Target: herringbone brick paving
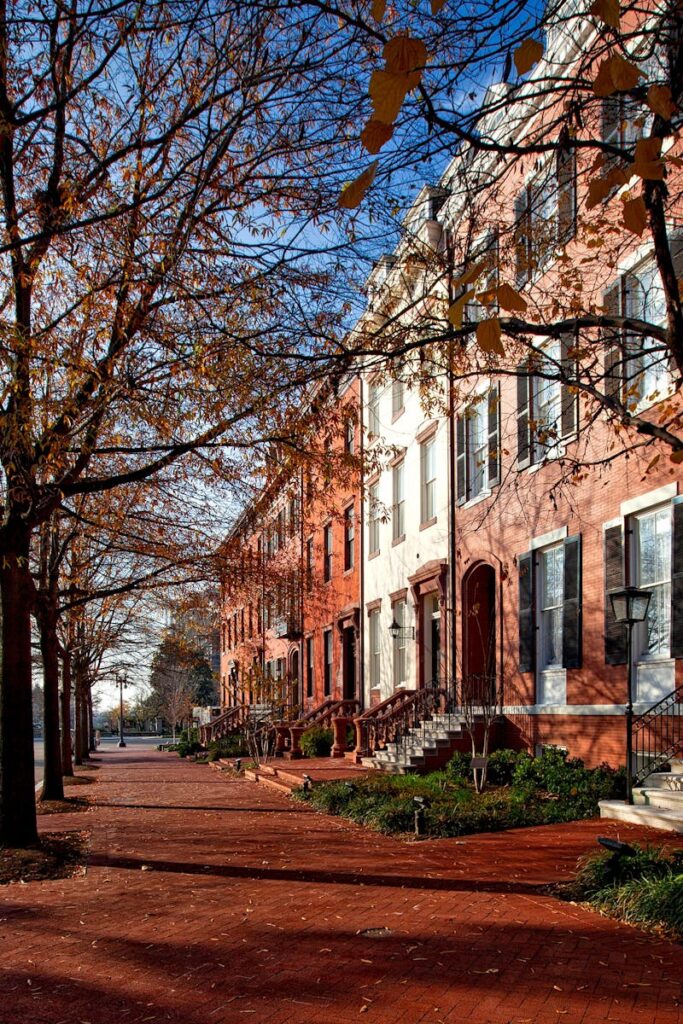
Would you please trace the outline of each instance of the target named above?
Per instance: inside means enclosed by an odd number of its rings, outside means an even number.
[[[35,1024],[174,1021],[186,1024],[228,1024],[251,1020],[273,1024],[341,1024],[357,1018],[377,1024],[460,1024],[598,1024],[683,1024],[683,949],[545,895],[542,886],[570,873],[579,854],[594,848],[597,834],[619,834],[623,839],[666,839],[667,835],[616,823],[592,822],[452,840],[407,842],[376,835],[341,820],[320,815],[256,784],[232,780],[170,754],[129,750],[100,755],[96,783],[85,791],[97,805],[88,813],[42,818],[46,828],[92,829],[88,874],[63,880],[0,889],[0,938],[2,942],[0,1024]],[[379,939],[360,934],[372,928],[391,930]]]

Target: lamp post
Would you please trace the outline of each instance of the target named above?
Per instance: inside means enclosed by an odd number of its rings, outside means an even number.
[[[640,589],[636,587],[626,587],[622,589],[610,592],[609,596],[615,620],[627,625],[627,671],[626,746],[626,768],[627,804],[633,804],[632,781],[632,734],[633,712],[633,658],[632,637],[634,625],[645,620],[651,597],[650,591]]]
[[[119,737],[118,748],[125,748],[126,744],[124,740],[124,720],[123,697],[123,691],[128,685],[126,672],[118,672],[116,679],[120,692],[120,706],[119,729]]]

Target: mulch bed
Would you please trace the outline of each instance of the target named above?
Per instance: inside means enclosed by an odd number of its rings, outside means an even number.
[[[84,831],[70,831],[64,832],[46,833],[40,836],[39,846],[29,849],[0,848],[0,884],[21,883],[71,877],[83,869],[89,833]]]
[[[38,800],[36,806],[36,812],[38,816],[51,814],[80,812],[88,810],[92,805],[88,798],[75,796],[77,797],[68,797],[63,800],[50,800],[46,801]]]

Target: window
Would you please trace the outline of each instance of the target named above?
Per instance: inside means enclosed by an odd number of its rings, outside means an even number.
[[[395,542],[402,540],[405,535],[405,471],[404,462],[402,461],[393,467],[392,475],[393,495],[392,518],[392,537]]]
[[[668,351],[662,343],[649,336],[606,329],[605,378],[605,392],[635,409],[641,402],[650,404],[664,397],[669,387]],[[660,326],[666,323],[666,315],[664,293],[658,271],[653,261],[649,260],[633,272],[623,275],[608,290],[602,298],[606,316],[627,316]]]
[[[323,578],[325,582],[331,581],[332,575],[333,541],[332,525],[328,524],[324,529],[323,533],[324,547],[324,555]]]
[[[540,552],[540,670],[562,667],[563,603],[564,599],[564,551],[563,544]]]
[[[380,611],[378,608],[372,610],[369,615],[369,662],[370,686],[374,689],[379,688],[381,679],[380,618]]]
[[[397,418],[404,410],[404,386],[403,381],[397,378],[392,382],[392,418]]]
[[[635,98],[625,95],[611,95],[603,99],[602,110],[602,137],[604,142],[621,148],[633,146],[637,139],[642,137],[646,132],[645,124],[648,123],[647,133],[649,133],[650,114]]]
[[[348,419],[345,424],[344,441],[344,447],[347,454],[352,455],[355,453],[355,423],[353,419]]]
[[[421,523],[427,523],[434,519],[436,514],[436,438],[432,437],[420,445],[421,506]]]
[[[333,644],[332,629],[328,629],[323,632],[324,662],[324,697],[330,696],[332,689]]]
[[[314,654],[313,637],[306,638],[306,696],[312,699],[314,692]]]
[[[310,592],[313,586],[314,558],[314,553],[313,538],[308,538],[306,542],[305,567],[306,579],[306,589]]]
[[[347,571],[353,569],[355,561],[355,513],[352,505],[344,511],[344,570]]]
[[[405,600],[398,600],[392,606],[393,618],[400,628],[399,636],[394,642],[394,689],[407,683],[407,641],[406,636],[407,604]]]
[[[379,502],[378,498],[379,486],[377,480],[368,487],[368,553],[371,555],[377,553],[380,549],[380,535]]]
[[[515,256],[516,284],[518,288],[530,281],[538,269],[542,271],[554,257],[556,247],[567,242],[574,235],[576,223],[576,171],[574,151],[560,144],[555,154],[535,176],[529,184],[525,185],[515,199],[514,212]]]
[[[650,660],[670,658],[671,608],[671,572],[672,526],[671,508],[667,506],[636,517],[634,521],[635,563],[635,585],[650,591],[651,595],[646,621],[636,630],[636,660]]]
[[[517,367],[517,464],[520,469],[562,452],[558,442],[562,439],[570,439],[577,432],[579,411],[577,389],[570,383],[576,379],[575,343],[572,336],[566,335],[557,342],[550,343],[545,347],[540,365],[532,371],[528,365]]]
[[[499,388],[494,387],[474,401],[458,418],[456,433],[457,457],[457,500],[460,504],[480,496],[500,481],[499,420]]]
[[[535,390],[533,405],[533,416],[535,423],[535,430],[539,448],[543,454],[551,453],[562,433],[561,424],[561,386],[559,377],[560,369],[560,341],[549,344],[545,347]]]
[[[469,290],[475,287],[478,294],[483,294],[497,288],[499,283],[499,236],[497,230],[488,230],[481,244],[474,247],[472,254],[463,267],[463,272],[478,264],[482,264],[482,269],[477,281],[463,287]],[[486,318],[489,314],[497,312],[498,305],[496,300],[487,304],[477,300],[472,300],[464,306],[463,320],[467,323],[476,323]]]
[[[372,382],[368,387],[367,413],[368,433],[370,438],[378,437],[380,432],[379,408],[380,392],[379,386]]]

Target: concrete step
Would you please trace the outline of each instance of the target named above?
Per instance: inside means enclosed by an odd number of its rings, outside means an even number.
[[[656,772],[646,778],[646,787],[648,788],[668,790],[676,792],[680,791],[683,792],[683,773],[667,772]]]
[[[683,813],[644,805],[634,805],[630,806],[623,801],[600,801],[600,817],[618,820],[640,825],[679,833],[683,833]]]
[[[267,775],[261,775],[258,779],[259,785],[264,786],[277,792],[290,795],[293,789],[293,785],[279,778]]]
[[[245,769],[243,774],[245,779],[249,781],[255,782],[259,782],[259,774],[256,770],[252,769]]]
[[[680,775],[683,774],[683,759],[672,759],[670,763],[670,768],[672,773]]]
[[[651,788],[647,786],[634,789],[633,795],[635,804],[676,811],[680,814],[683,820],[683,791],[670,791],[660,788]]]

